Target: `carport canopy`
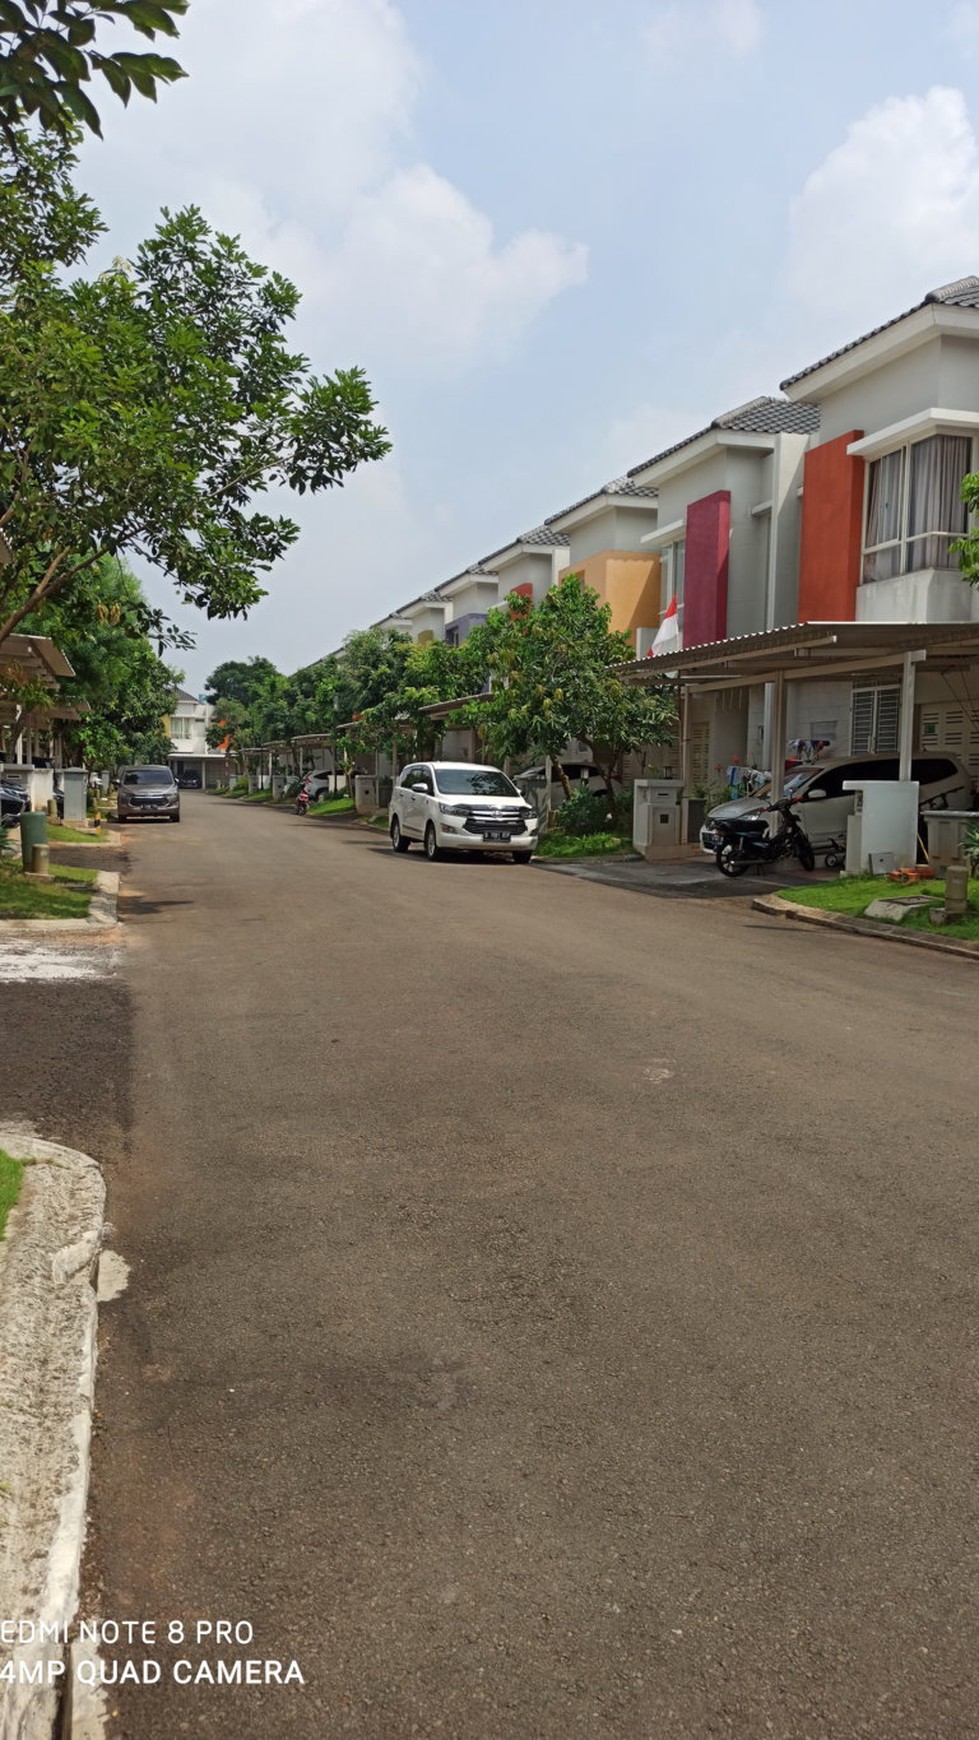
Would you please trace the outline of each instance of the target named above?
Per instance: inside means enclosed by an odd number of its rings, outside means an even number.
[[[699,694],[770,684],[773,691],[771,744],[785,744],[786,682],[817,678],[856,677],[871,671],[882,679],[888,674],[901,681],[900,778],[910,778],[915,670],[924,663],[937,672],[966,671],[979,661],[979,621],[945,623],[896,623],[810,622],[727,639],[625,664],[619,668],[628,680],[643,683],[673,682],[678,686],[684,787],[688,782],[690,750],[688,697],[693,690]]]

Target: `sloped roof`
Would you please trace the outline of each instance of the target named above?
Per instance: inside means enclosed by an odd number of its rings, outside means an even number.
[[[482,558],[482,565],[491,565],[496,558],[519,546],[527,546],[544,549],[568,546],[569,540],[565,534],[553,530],[545,523],[511,539],[504,545]]]
[[[930,305],[936,304],[979,309],[979,277],[972,275],[957,280],[928,292],[918,304],[835,350],[816,362],[788,377],[780,383],[783,390],[851,351]]]
[[[606,483],[596,490],[545,519],[544,526],[549,527],[556,521],[575,511],[579,508],[606,495],[619,495],[634,499],[643,499],[656,500],[658,492],[652,488],[631,483],[632,472]]]
[[[627,476],[633,477],[657,464],[714,431],[723,430],[760,434],[791,433],[808,433],[819,427],[819,411],[818,406],[804,402],[795,403],[772,396],[760,396],[716,417],[704,428],[685,438],[631,469]]]

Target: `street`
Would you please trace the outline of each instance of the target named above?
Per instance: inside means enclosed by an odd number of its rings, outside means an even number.
[[[165,1648],[103,1650],[106,1661],[153,1654],[167,1666],[159,1685],[113,1689],[108,1735],[133,1739],[450,1735],[455,1740],[696,1740],[705,1735],[947,1740],[977,1734],[975,1360],[977,1246],[973,963],[773,922],[737,899],[659,899],[503,862],[396,859],[379,831],[317,824],[188,792],[181,827],[128,829],[123,965],[112,982],[0,987],[5,1032],[67,1035],[64,1092],[22,1106],[45,1136],[81,1145],[105,1162],[113,1245],[132,1267],[128,1292],[103,1308],[85,1603],[93,1614],[178,1624]],[[175,1684],[172,1659],[296,1662],[302,1685]],[[254,1641],[217,1644],[201,1625],[253,1627]]]

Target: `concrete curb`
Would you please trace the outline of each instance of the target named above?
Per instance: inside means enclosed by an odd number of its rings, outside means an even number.
[[[55,850],[64,849],[68,850],[87,849],[112,849],[121,847],[123,843],[123,837],[121,833],[108,831],[101,837],[75,841],[60,840],[50,835],[48,842],[50,849]]]
[[[63,1691],[68,1656],[66,1636],[77,1606],[87,1498],[97,1339],[96,1271],[104,1230],[105,1189],[99,1165],[88,1155],[38,1138],[30,1125],[0,1125],[0,1148],[29,1162],[20,1199],[8,1222],[7,1237],[0,1247],[0,1445],[4,1484],[0,1494],[0,1585],[4,1593],[4,1615],[36,1629],[15,1643],[0,1641],[0,1664],[15,1663],[15,1674],[41,1673],[42,1683],[0,1681],[0,1740],[51,1740]]]
[[[899,927],[825,911],[772,895],[752,897],[751,905],[754,909],[785,919],[806,924],[821,926],[856,935],[954,955],[979,962],[979,945],[960,939],[947,939],[922,933],[902,931]]]
[[[96,875],[88,916],[83,919],[14,919],[0,920],[0,935],[4,938],[56,935],[72,937],[92,936],[93,931],[105,935],[109,929],[118,927],[118,898],[120,879],[119,872],[98,871]]]

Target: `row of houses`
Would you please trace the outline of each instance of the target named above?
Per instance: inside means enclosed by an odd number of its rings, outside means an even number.
[[[613,626],[634,636],[636,682],[661,678],[667,663],[680,688],[682,773],[687,794],[710,784],[714,771],[734,760],[767,769],[816,745],[841,754],[922,749],[955,751],[979,778],[979,595],[963,581],[952,545],[966,529],[961,480],[979,465],[979,277],[970,276],[928,292],[917,305],[781,381],[781,395],[761,396],[717,418],[395,610],[377,626],[458,642],[512,591],[536,599],[571,571],[580,573],[610,607]],[[674,603],[679,634],[667,659],[648,657],[663,618]]]

